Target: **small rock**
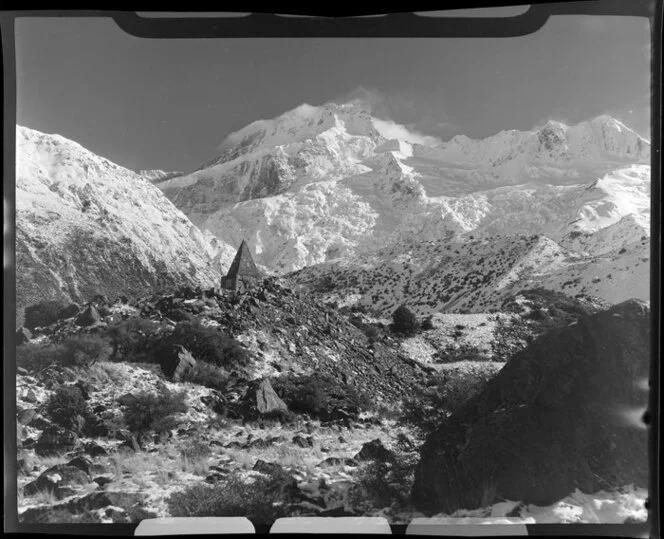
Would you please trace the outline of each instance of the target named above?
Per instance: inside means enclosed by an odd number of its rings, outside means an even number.
[[[89,305],[86,309],[77,316],[75,320],[75,324],[79,326],[86,327],[91,326],[101,321],[101,317],[97,309],[93,305]]]
[[[318,516],[323,517],[339,517],[352,516],[356,516],[356,513],[352,512],[346,510],[344,506],[339,506],[334,508],[323,511],[318,514]]]
[[[20,327],[16,332],[16,344],[19,345],[27,343],[32,339],[32,333],[28,329],[24,327]]]
[[[32,408],[27,408],[17,413],[17,419],[20,424],[24,425],[28,425],[37,417],[37,412]]]
[[[50,453],[58,453],[73,450],[78,442],[78,436],[73,432],[56,426],[52,426],[45,430],[39,438],[36,445],[35,449],[38,455],[44,455]]]
[[[84,456],[79,456],[70,461],[67,465],[75,467],[83,471],[87,474],[90,474],[92,465],[92,461],[88,458]]]
[[[91,511],[110,506],[125,509],[129,509],[143,502],[148,494],[137,492],[111,491],[95,491],[83,497],[72,500],[68,505],[69,510],[76,513],[81,513],[85,511]]]
[[[36,403],[37,401],[37,397],[35,391],[32,389],[30,389],[22,396],[22,400],[25,402],[31,403]]]
[[[85,452],[92,457],[107,456],[108,452],[101,446],[95,443],[90,443],[85,446]]]
[[[362,461],[375,461],[386,462],[391,461],[394,457],[394,453],[386,448],[385,448],[380,439],[375,439],[364,444],[359,452],[354,457],[355,460]]]
[[[338,466],[351,466],[353,467],[358,466],[359,463],[354,459],[335,457],[329,457],[318,464],[317,463],[317,467],[326,468]]]
[[[229,472],[226,470],[220,471],[216,470],[218,471],[214,471],[206,476],[205,481],[207,483],[214,484],[225,480],[228,478]]]
[[[112,478],[105,476],[98,476],[93,479],[94,482],[98,484],[100,488],[102,488],[106,485],[112,482]]]
[[[283,470],[282,466],[276,463],[269,463],[260,459],[256,463],[252,469],[255,471],[269,475]]]
[[[293,437],[292,442],[295,445],[302,448],[308,448],[313,447],[313,441],[311,437],[305,437],[297,435]]]

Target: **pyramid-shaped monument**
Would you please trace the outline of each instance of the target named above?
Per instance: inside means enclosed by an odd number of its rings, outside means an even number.
[[[263,276],[256,266],[247,243],[243,240],[238,249],[235,257],[226,275],[221,278],[221,288],[234,291],[242,291],[248,287],[257,283]]]

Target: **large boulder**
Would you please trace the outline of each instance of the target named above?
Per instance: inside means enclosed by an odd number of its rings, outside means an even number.
[[[283,400],[281,400],[271,385],[268,379],[265,379],[260,382],[258,389],[256,391],[256,403],[259,413],[264,414],[279,412],[288,412],[288,407]]]
[[[428,514],[475,508],[491,504],[496,498],[547,505],[579,489],[591,493],[609,487],[630,484],[648,487],[648,430],[637,420],[648,402],[647,383],[650,364],[650,315],[648,303],[631,299],[606,311],[583,318],[567,327],[555,330],[541,337],[511,359],[498,375],[489,382],[483,391],[465,403],[430,436],[422,447],[413,489],[413,501],[418,508]]]

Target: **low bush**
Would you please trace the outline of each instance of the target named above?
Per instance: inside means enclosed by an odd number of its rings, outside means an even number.
[[[245,516],[256,524],[269,524],[280,518],[288,515],[287,508],[288,504],[298,500],[297,485],[293,478],[285,472],[278,470],[268,477],[258,477],[251,483],[245,483],[240,476],[232,476],[222,483],[212,486],[198,484],[171,495],[167,501],[170,514],[174,517],[234,516]]]
[[[162,339],[165,332],[163,327],[158,322],[138,317],[134,317],[109,327],[107,333],[113,347],[112,358],[115,359],[135,361],[151,361],[154,348],[157,342]]]
[[[98,335],[82,334],[65,339],[60,345],[59,363],[68,366],[88,366],[96,361],[106,359],[110,353],[109,344],[107,340]]]
[[[184,393],[174,393],[165,389],[162,394],[144,393],[136,395],[129,394],[119,398],[119,403],[124,406],[124,417],[130,431],[135,435],[142,436],[149,433],[162,434],[177,427],[177,421],[173,414],[186,412],[185,397]]]
[[[183,447],[180,448],[180,454],[184,460],[185,459],[192,461],[203,459],[211,454],[211,449],[209,444],[199,440],[192,440],[185,443]]]
[[[46,413],[55,423],[67,429],[80,433],[84,425],[86,419],[90,414],[88,404],[78,386],[59,386],[49,400],[46,406]]]
[[[249,363],[250,357],[247,351],[234,339],[217,327],[211,327],[203,326],[199,321],[184,321],[177,324],[173,332],[155,346],[155,356],[166,372],[176,364],[176,358],[181,346],[185,347],[197,360],[230,370],[245,366]]]
[[[27,343],[16,348],[16,357],[17,365],[29,371],[34,372],[42,370],[52,364],[56,364],[70,367],[79,366],[88,366],[98,360],[106,359],[110,352],[109,343],[103,338],[97,335],[82,334],[70,337],[58,344],[41,345],[32,343]]]
[[[56,345],[43,345],[30,343],[16,347],[16,363],[17,367],[21,367],[33,373],[44,369],[52,364],[57,363],[60,352],[60,347]]]
[[[341,411],[355,417],[362,411],[372,409],[372,400],[368,395],[332,377],[315,373],[311,375],[300,376],[292,375],[282,376],[271,381],[273,387],[278,395],[288,406],[291,411],[324,420],[334,419]]]
[[[463,361],[482,362],[490,361],[491,358],[475,347],[468,344],[463,344],[454,348],[447,348],[434,352],[432,359],[437,363],[454,363]]]
[[[60,314],[68,304],[58,300],[47,300],[26,307],[24,313],[24,326],[31,330],[40,327],[48,326],[60,319]]]
[[[415,334],[419,328],[419,324],[417,318],[413,312],[404,305],[402,305],[394,311],[392,315],[393,323],[393,329],[395,332],[410,336]]]
[[[220,390],[225,390],[229,381],[229,374],[223,369],[211,364],[198,361],[194,367],[187,370],[183,373],[182,381],[196,384],[213,389]]]
[[[501,366],[495,363],[487,362],[481,367],[476,367],[471,369],[444,371],[429,380],[428,385],[415,390],[413,395],[404,399],[401,416],[397,422],[416,429],[420,435],[425,436],[440,426],[444,419],[448,417],[469,399],[480,392],[491,378],[500,370]]]

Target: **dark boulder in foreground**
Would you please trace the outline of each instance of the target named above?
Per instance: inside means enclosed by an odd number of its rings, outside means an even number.
[[[648,401],[647,385],[650,363],[650,311],[647,302],[629,300],[600,313],[580,319],[578,323],[548,333],[514,356],[482,392],[465,403],[428,438],[421,451],[413,489],[413,501],[420,510],[429,514],[482,507],[501,499],[548,505],[579,489],[587,493],[622,485],[648,486],[648,430],[638,421]]]

